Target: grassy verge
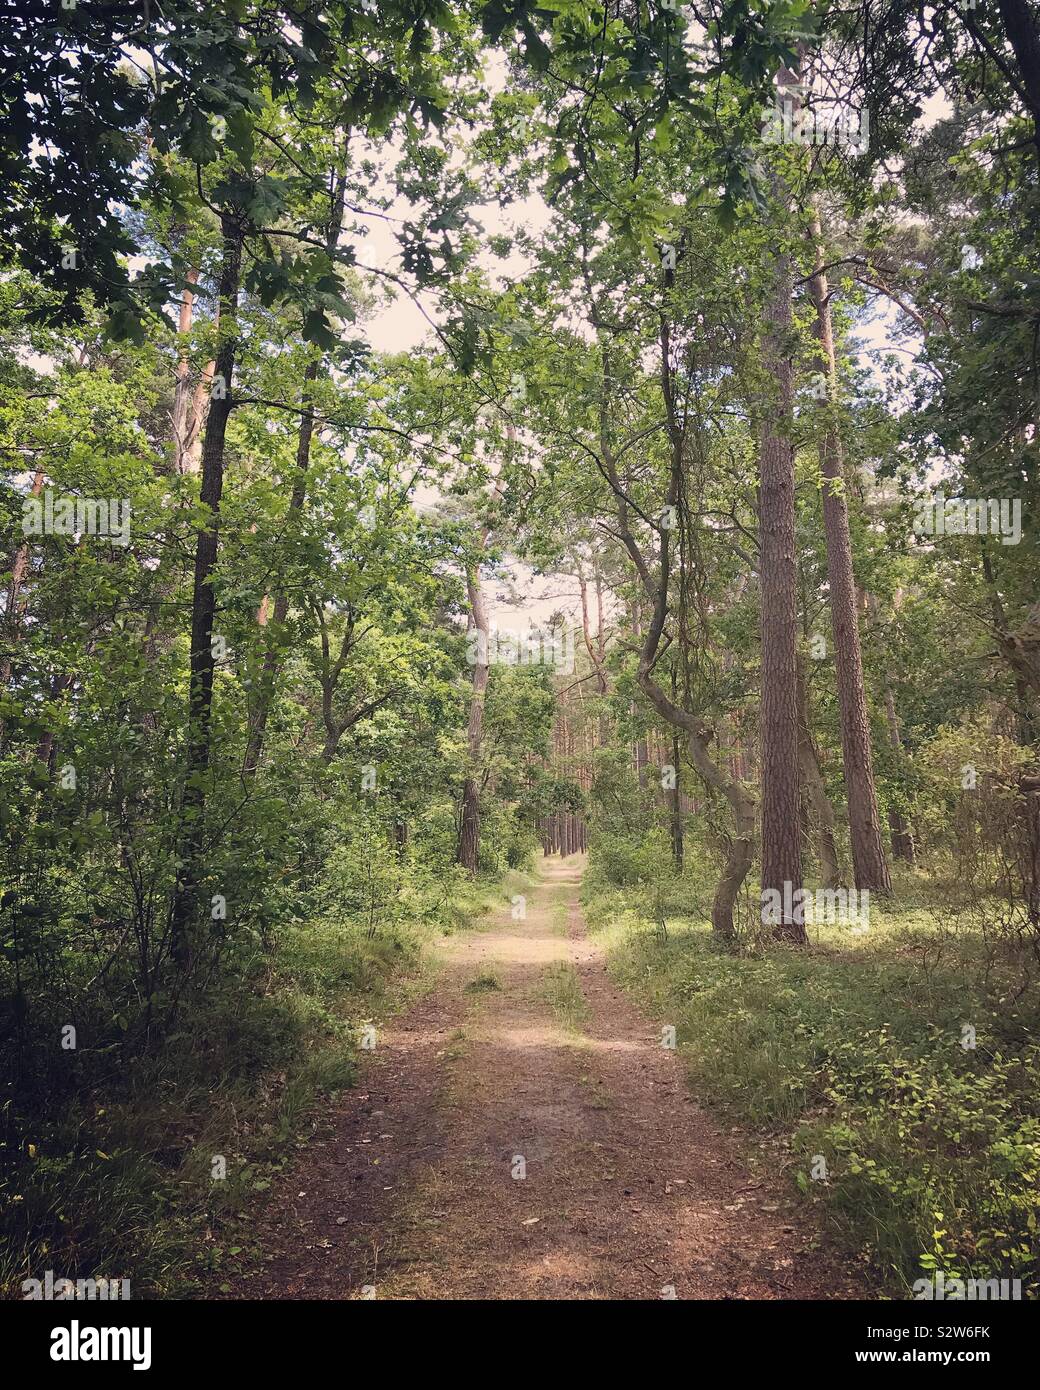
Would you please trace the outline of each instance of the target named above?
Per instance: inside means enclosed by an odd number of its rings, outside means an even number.
[[[590,927],[607,935],[609,965],[616,979],[662,1022],[674,1024],[693,1088],[704,1100],[767,1139],[805,1200],[818,1206],[854,1255],[863,1255],[897,1296],[939,1267],[952,1277],[1020,1278],[1023,1298],[1040,1296],[1040,1050],[1035,1041],[1040,1015],[1035,991],[1023,990],[1023,961],[995,957],[971,930],[943,934],[921,900],[909,910],[873,910],[869,932],[854,937],[842,926],[815,926],[813,950],[802,952],[768,946],[747,957],[717,950],[705,920],[688,906],[699,898],[695,885],[673,885],[665,903],[667,940],[656,921],[658,903],[649,888],[610,889],[590,879],[585,899]]]
[[[21,1281],[53,1271],[55,1278],[129,1278],[132,1297],[184,1297],[238,1251],[213,1234],[266,1189],[320,1123],[319,1110],[356,1079],[364,1026],[401,1008],[431,985],[436,970],[428,946],[441,936],[473,925],[515,891],[521,876],[512,873],[501,885],[462,887],[430,922],[395,922],[372,929],[347,921],[318,920],[282,929],[271,947],[224,989],[184,1011],[185,1024],[164,1037],[160,1046],[128,1055],[53,1113],[41,1113],[32,1123],[32,1138],[0,1175],[0,1297],[21,1298]]]

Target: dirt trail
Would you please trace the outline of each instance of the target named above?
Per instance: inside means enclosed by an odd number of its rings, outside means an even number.
[[[344,1097],[330,1133],[309,1145],[292,1177],[280,1182],[250,1233],[266,1260],[258,1274],[234,1281],[231,1296],[279,1298],[704,1299],[843,1298],[863,1295],[855,1279],[782,1195],[748,1174],[731,1135],[722,1133],[688,1095],[681,1061],[606,975],[601,950],[585,934],[578,901],[581,861],[546,861],[519,921],[506,908],[488,929],[448,941],[445,968],[434,990],[380,1035],[357,1090]]]

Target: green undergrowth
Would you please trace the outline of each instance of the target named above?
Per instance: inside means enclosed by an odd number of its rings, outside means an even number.
[[[810,951],[763,945],[733,954],[716,947],[703,911],[703,884],[677,879],[662,889],[616,888],[594,875],[586,882],[585,905],[590,927],[605,935],[611,972],[660,1022],[673,1024],[697,1096],[769,1141],[766,1151],[782,1153],[792,1186],[822,1212],[853,1258],[867,1261],[880,1284],[899,1297],[938,1268],[951,1277],[1019,1278],[1026,1299],[1040,1293],[1040,1051],[1034,1041],[1040,1014],[1026,959],[1009,948],[994,953],[976,931],[948,931],[948,910],[932,913],[929,888],[917,879],[897,888],[892,905],[874,904],[869,929],[857,937],[838,924],[813,927]]]
[[[499,884],[454,882],[451,893],[417,905],[413,916],[370,924],[329,916],[285,926],[234,975],[209,992],[199,991],[153,1046],[127,1048],[125,1058],[77,1056],[80,1084],[58,1104],[16,1116],[23,1139],[0,1173],[0,1296],[20,1299],[22,1281],[52,1270],[57,1278],[128,1278],[132,1297],[178,1297],[217,1281],[224,1263],[240,1253],[233,1234],[240,1218],[320,1125],[339,1092],[355,1084],[365,1043],[378,1040],[378,1023],[429,987],[437,972],[435,942],[503,907],[529,878],[513,871]],[[11,1101],[2,1118],[13,1128]]]

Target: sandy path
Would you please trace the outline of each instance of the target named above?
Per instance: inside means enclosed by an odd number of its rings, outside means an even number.
[[[819,1241],[804,1215],[794,1215],[784,1194],[747,1175],[733,1138],[696,1107],[687,1089],[680,1059],[661,1045],[661,1034],[608,979],[598,945],[585,936],[578,900],[580,862],[547,860],[519,921],[506,908],[487,929],[448,941],[445,968],[434,990],[380,1035],[358,1089],[342,1099],[328,1134],[309,1145],[292,1176],[278,1184],[250,1234],[266,1258],[259,1273],[233,1280],[232,1297],[500,1299],[652,1298],[711,1299],[839,1298],[863,1295],[855,1279]],[[547,991],[553,987],[573,1002],[577,1009],[554,1008]],[[465,988],[489,973],[499,988]]]

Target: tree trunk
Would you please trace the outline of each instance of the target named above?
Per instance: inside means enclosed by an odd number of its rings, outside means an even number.
[[[797,677],[797,575],[795,541],[795,496],[793,428],[793,354],[792,274],[789,255],[779,250],[774,258],[772,290],[765,309],[766,331],[763,337],[763,363],[767,379],[776,383],[777,394],[761,429],[759,505],[761,631],[761,778],[762,894],[778,894],[783,907],[774,930],[777,937],[802,943],[808,940],[804,925],[787,906],[803,888],[799,825],[799,751]],[[781,95],[795,76],[785,69],[780,76]]]
[[[824,888],[836,888],[842,883],[834,830],[835,826],[834,812],[819,765],[819,757],[812,737],[808,714],[808,702],[804,671],[799,661],[799,750],[802,779],[815,822],[821,877]]]
[[[677,873],[682,873],[684,864],[684,835],[681,793],[679,779],[680,757],[680,741],[677,733],[673,733],[671,743],[674,778],[675,786],[668,790],[670,813],[671,840],[673,863]]]
[[[736,940],[735,908],[739,894],[752,865],[754,856],[755,810],[753,802],[740,781],[726,778],[710,757],[704,739],[691,734],[687,738],[691,760],[705,782],[723,793],[733,814],[734,834],[729,838],[724,869],[716,888],[712,908],[712,926],[714,934],[722,943],[729,944]]]
[[[4,617],[10,650],[5,656],[0,671],[0,693],[5,689],[11,678],[14,652],[19,640],[20,591],[28,573],[31,554],[29,542],[24,540],[17,548],[11,562]],[[38,498],[41,494],[45,475],[43,469],[36,469],[28,496]],[[3,722],[0,720],[0,737],[3,732]]]
[[[178,475],[195,470],[191,465],[191,447],[198,432],[194,422],[197,406],[197,395],[191,384],[189,355],[185,346],[177,364],[173,409],[171,417],[175,465]],[[184,288],[178,319],[178,334],[185,337],[191,332],[195,295],[192,289]],[[186,276],[189,285],[196,286],[199,278],[198,268],[192,268]]]
[[[648,763],[647,745],[645,736],[637,735],[633,745],[633,763],[640,792],[646,790],[648,783],[647,767]],[[636,597],[631,608],[631,620],[633,636],[637,639],[642,638],[642,618],[640,600]],[[630,707],[633,720],[638,719],[638,706],[633,702]]]
[[[915,844],[909,824],[900,811],[890,807],[888,817],[893,855],[907,863],[913,865],[916,860]],[[900,728],[892,688],[886,684],[885,693],[886,716],[889,734],[890,745],[895,752],[900,753],[902,746]]]
[[[602,352],[603,378],[600,419],[600,440],[603,469],[617,501],[618,535],[630,557],[653,608],[652,619],[644,637],[637,670],[637,685],[662,719],[686,737],[693,766],[704,782],[725,797],[732,810],[734,834],[728,841],[726,864],[716,889],[712,910],[712,928],[717,941],[728,948],[736,940],[735,904],[753,860],[755,832],[755,806],[741,782],[726,776],[707,750],[710,732],[700,719],[669,698],[654,679],[653,671],[668,613],[671,557],[670,530],[662,527],[659,533],[657,574],[655,578],[629,526],[627,497],[619,479],[607,428],[606,403],[611,384],[609,356],[604,345]],[[670,324],[663,314],[660,323],[660,381],[670,444],[670,474],[665,506],[678,506],[683,483],[684,441],[676,410],[672,378]],[[669,290],[673,282],[673,271],[665,270],[665,285]]]
[[[812,209],[811,230],[815,245],[816,269],[808,285],[816,311],[816,331],[828,386],[827,419],[820,441],[820,461],[823,480],[822,496],[830,603],[854,880],[857,889],[890,894],[891,882],[883,845],[874,776],[869,714],[866,701],[845,484],[843,451],[837,420],[838,383],[824,251],[818,209]]]
[[[226,428],[232,404],[231,394],[237,347],[235,332],[244,234],[241,224],[225,213],[221,220],[223,251],[218,293],[223,337],[216,358],[216,380],[221,388],[210,405],[202,454],[200,500],[208,511],[197,541],[192,606],[186,772],[181,808],[181,827],[177,858],[179,864],[173,896],[170,921],[171,955],[183,971],[191,962],[191,923],[197,892],[206,795],[203,783],[210,763],[212,703],[215,661],[213,650],[215,596],[212,582],[218,554],[220,503],[223,489]]]
[[[1040,33],[1027,0],[996,0],[1006,34],[1016,58],[1021,78],[1021,84],[1033,124],[1033,140],[1040,155]]]
[[[407,855],[408,832],[408,823],[402,814],[396,814],[393,825],[393,838],[396,858],[399,863],[403,863]]]
[[[578,574],[581,605],[583,638],[596,678],[596,693],[601,697],[598,718],[599,745],[605,747],[609,744],[609,727],[605,699],[609,691],[605,662],[606,652],[606,641],[603,616],[602,578],[597,568],[595,575],[595,583],[597,606],[597,630],[595,642],[592,635],[589,612],[588,587],[585,577],[579,566]]]
[[[279,644],[289,607],[289,596],[283,589],[274,597],[273,626],[266,646],[255,706],[251,717],[242,774],[245,779],[253,779],[262,755],[267,723],[281,664]],[[316,358],[306,368],[301,395],[302,411],[298,435],[295,478],[288,510],[289,528],[301,514],[305,503],[314,425],[313,387],[318,375],[320,364]],[[266,594],[261,616],[257,617],[263,627],[267,625],[267,598]]]
[[[722,795],[732,809],[734,834],[728,840],[725,865],[713,899],[712,926],[716,938],[726,946],[736,939],[734,912],[738,895],[753,862],[755,834],[755,809],[753,801],[739,781],[727,777],[708,750],[709,733],[698,718],[673,702],[653,679],[651,666],[656,647],[654,634],[657,628],[656,622],[649,634],[640,657],[637,679],[639,686],[652,706],[665,721],[685,735],[691,762],[703,781]]]
[[[463,787],[457,862],[471,874],[476,875],[479,859],[480,821],[479,773],[481,757],[485,694],[489,678],[488,651],[489,621],[477,562],[470,567],[467,576],[467,587],[473,627],[480,639],[474,664],[467,738],[467,770]],[[481,552],[486,542],[487,531],[481,535]]]

